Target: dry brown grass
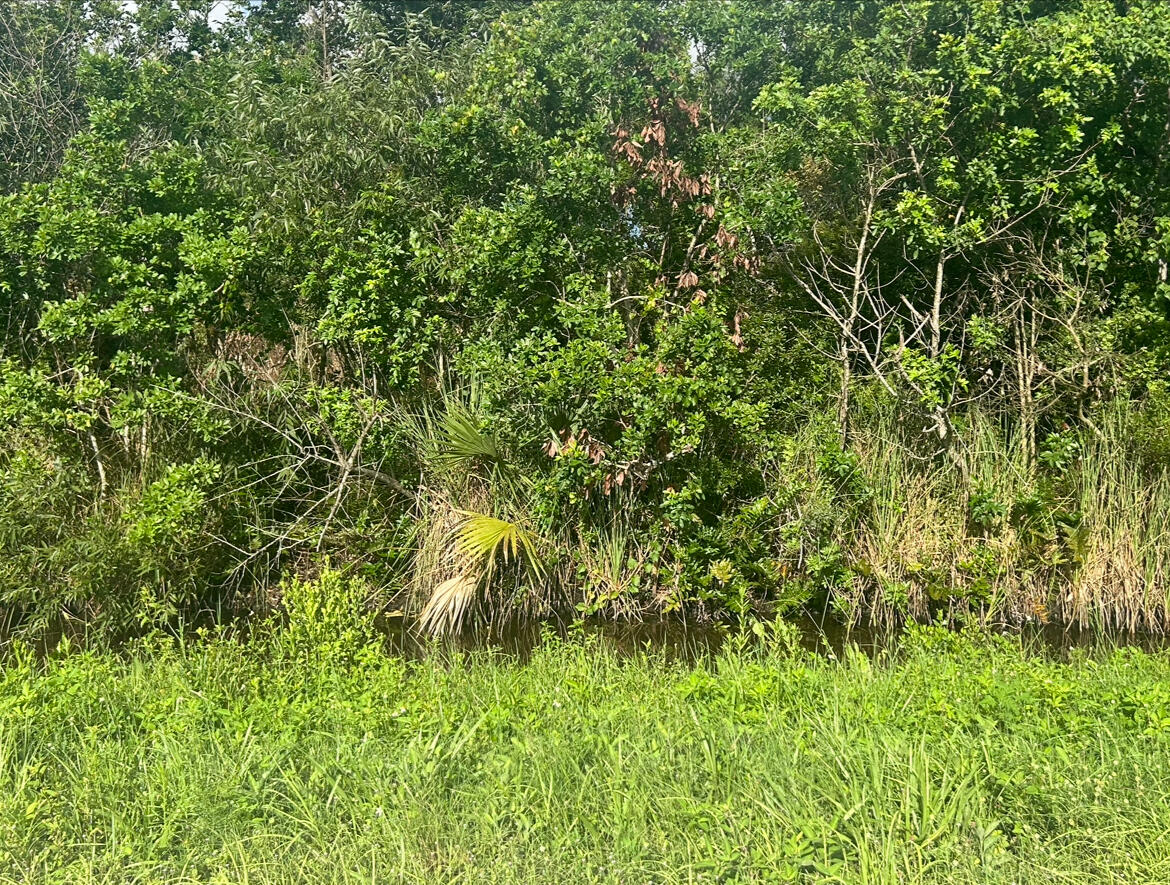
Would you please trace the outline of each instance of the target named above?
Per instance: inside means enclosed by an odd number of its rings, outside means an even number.
[[[847,547],[856,578],[839,592],[845,610],[878,623],[891,624],[907,616],[921,620],[942,605],[953,615],[974,616],[989,622],[1046,621],[1138,631],[1163,631],[1170,628],[1170,475],[1148,475],[1125,448],[1124,414],[1119,414],[1101,437],[1087,438],[1076,466],[1064,480],[1062,507],[1081,516],[1079,525],[1049,527],[1050,536],[1038,541],[1005,518],[990,532],[970,525],[965,488],[952,466],[915,462],[890,434],[874,433],[857,441],[857,450],[872,493],[871,507]],[[1038,487],[1038,468],[1021,464],[1017,447],[985,423],[974,421],[965,453],[972,483],[1008,506]]]

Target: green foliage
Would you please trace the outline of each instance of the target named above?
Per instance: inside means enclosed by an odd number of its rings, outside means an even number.
[[[374,638],[373,619],[367,608],[369,588],[361,579],[346,575],[326,564],[314,579],[291,578],[281,583],[279,589],[285,620],[277,641],[285,646],[294,654],[301,654],[334,663],[347,661],[372,644]]]
[[[1170,18],[1164,2],[724,2],[304,2],[83,4],[18,0],[0,11],[0,447],[7,470],[0,605],[30,634],[64,616],[110,630],[189,618],[202,608],[261,610],[273,584],[325,553],[415,611],[441,586],[454,610],[496,617],[578,606],[601,615],[674,609],[707,619],[810,604],[855,616],[1067,616],[1073,588],[1102,583],[1098,614],[1163,629],[1168,573],[1154,541],[1163,522],[1170,335],[1170,149],[1167,145]],[[515,528],[512,560],[487,580],[453,541],[460,510]],[[1131,508],[1124,516],[1091,493],[1090,464]],[[1104,429],[1118,403],[1130,404],[1123,437]]]
[[[993,531],[1002,525],[1008,513],[1008,507],[997,498],[994,491],[984,488],[977,487],[971,491],[969,505],[971,522],[983,531]]]
[[[3,458],[4,478],[0,486],[0,548],[3,552],[0,581],[9,626],[34,634],[60,628],[73,619],[99,622],[111,635],[169,622],[194,606],[206,592],[208,582],[222,578],[228,568],[224,551],[207,539],[231,535],[231,514],[214,500],[212,489],[220,468],[208,460],[169,465],[164,475],[144,486],[124,486],[102,497],[71,463],[39,447],[27,444]]]

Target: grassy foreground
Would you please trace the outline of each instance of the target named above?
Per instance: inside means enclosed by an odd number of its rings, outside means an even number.
[[[0,680],[0,880],[7,882],[553,882],[1170,882],[1170,656],[1123,650],[1061,662],[1026,654],[1016,642],[914,630],[896,654],[875,662],[857,653],[835,662],[799,652],[784,629],[757,647],[734,647],[694,665],[647,655],[621,659],[596,641],[550,642],[525,663],[482,655],[409,662],[372,652],[296,651],[275,642],[148,643],[128,654],[79,653],[40,663],[18,652],[5,663]]]

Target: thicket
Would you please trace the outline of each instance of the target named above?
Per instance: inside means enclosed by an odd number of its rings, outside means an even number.
[[[677,610],[702,618],[817,606],[846,617],[1052,619],[1164,630],[1170,622],[1170,6],[1154,0],[906,0],[902,2],[506,2],[141,0],[135,4],[16,0],[0,7],[0,601],[8,627],[32,634],[75,620],[112,635],[215,613],[263,612],[332,561],[379,607],[417,611],[433,629],[556,609],[617,616]]]

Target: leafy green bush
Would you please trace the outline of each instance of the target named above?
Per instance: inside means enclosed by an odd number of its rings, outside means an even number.
[[[368,608],[370,590],[367,584],[359,578],[348,576],[326,564],[314,578],[293,577],[281,582],[279,589],[284,618],[278,641],[292,653],[330,661],[351,660],[372,643],[374,636],[373,617]]]

